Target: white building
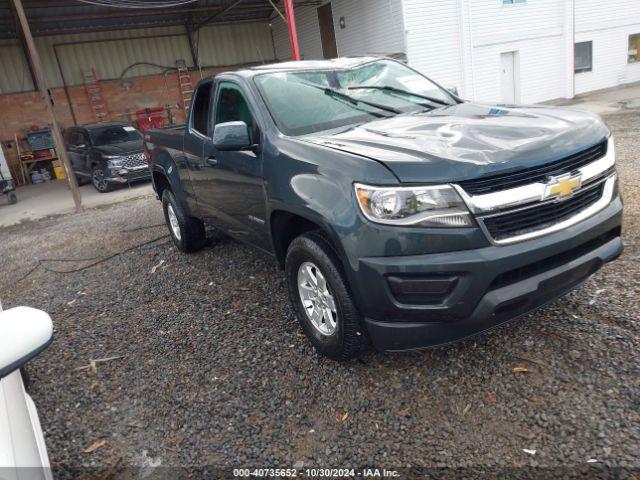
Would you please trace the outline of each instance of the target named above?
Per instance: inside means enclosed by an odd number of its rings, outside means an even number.
[[[532,103],[559,98],[571,98],[577,94],[640,80],[640,0],[619,0],[614,3],[598,0],[333,0],[317,6],[297,7],[295,13],[302,58],[311,59],[370,54],[404,56],[410,65],[443,85],[456,87],[464,98],[485,101]],[[276,57],[283,60],[291,57],[287,26],[277,15],[271,22]]]

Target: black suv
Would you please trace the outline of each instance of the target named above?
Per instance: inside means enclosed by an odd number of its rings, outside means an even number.
[[[80,183],[86,183],[90,181],[99,192],[104,193],[113,190],[116,186],[135,181],[150,179],[150,174],[143,148],[143,135],[134,127],[124,123],[103,123],[78,127],[71,127],[65,130],[64,137],[67,150],[72,167]]]
[[[532,310],[572,290],[622,251],[621,230],[622,205],[618,190],[614,145],[608,129],[597,115],[549,106],[488,105],[466,102],[405,65],[389,59],[353,58],[330,61],[285,63],[220,74],[198,83],[187,127],[152,131],[149,140],[154,188],[163,204],[165,217],[175,244],[183,251],[195,251],[205,244],[205,222],[273,254],[285,271],[292,303],[306,334],[319,351],[332,358],[345,359],[355,356],[369,340],[380,350],[404,350],[442,344],[476,334]]]

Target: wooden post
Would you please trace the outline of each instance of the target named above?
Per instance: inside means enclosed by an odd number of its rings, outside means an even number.
[[[61,161],[67,177],[77,212],[81,210],[81,197],[76,178],[70,164],[60,129],[55,114],[52,101],[40,58],[33,39],[22,4],[21,0],[13,0],[15,10],[21,25],[22,30],[36,78],[38,88],[43,98],[47,112],[50,118],[50,126],[55,142],[57,156]]]

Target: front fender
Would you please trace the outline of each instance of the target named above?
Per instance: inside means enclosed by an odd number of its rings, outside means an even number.
[[[303,218],[319,226],[330,239],[340,258],[349,281],[353,285],[353,279],[359,267],[359,250],[353,246],[363,240],[360,235],[363,219],[358,209],[353,182],[368,182],[374,184],[396,184],[397,180],[393,174],[378,162],[351,154],[297,140],[280,138],[272,145],[268,145],[263,153],[265,185],[268,199],[267,211],[269,219],[273,211],[282,210]],[[354,292],[359,297],[362,292]]]

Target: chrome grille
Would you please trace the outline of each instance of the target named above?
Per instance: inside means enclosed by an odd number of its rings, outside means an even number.
[[[148,165],[144,153],[139,153],[125,156],[121,157],[123,158],[122,167],[125,168],[134,168]]]
[[[477,179],[460,182],[459,185],[470,195],[474,195],[485,194],[504,190],[532,183],[544,181],[547,177],[567,173],[589,164],[603,157],[607,154],[607,140],[598,144],[556,161],[533,167]]]
[[[602,181],[596,185],[582,190],[569,199],[560,202],[552,201],[525,208],[521,208],[501,213],[496,215],[483,218],[483,222],[488,232],[494,240],[498,241],[522,235],[552,226],[574,216],[594,204],[602,197],[604,185]]]

